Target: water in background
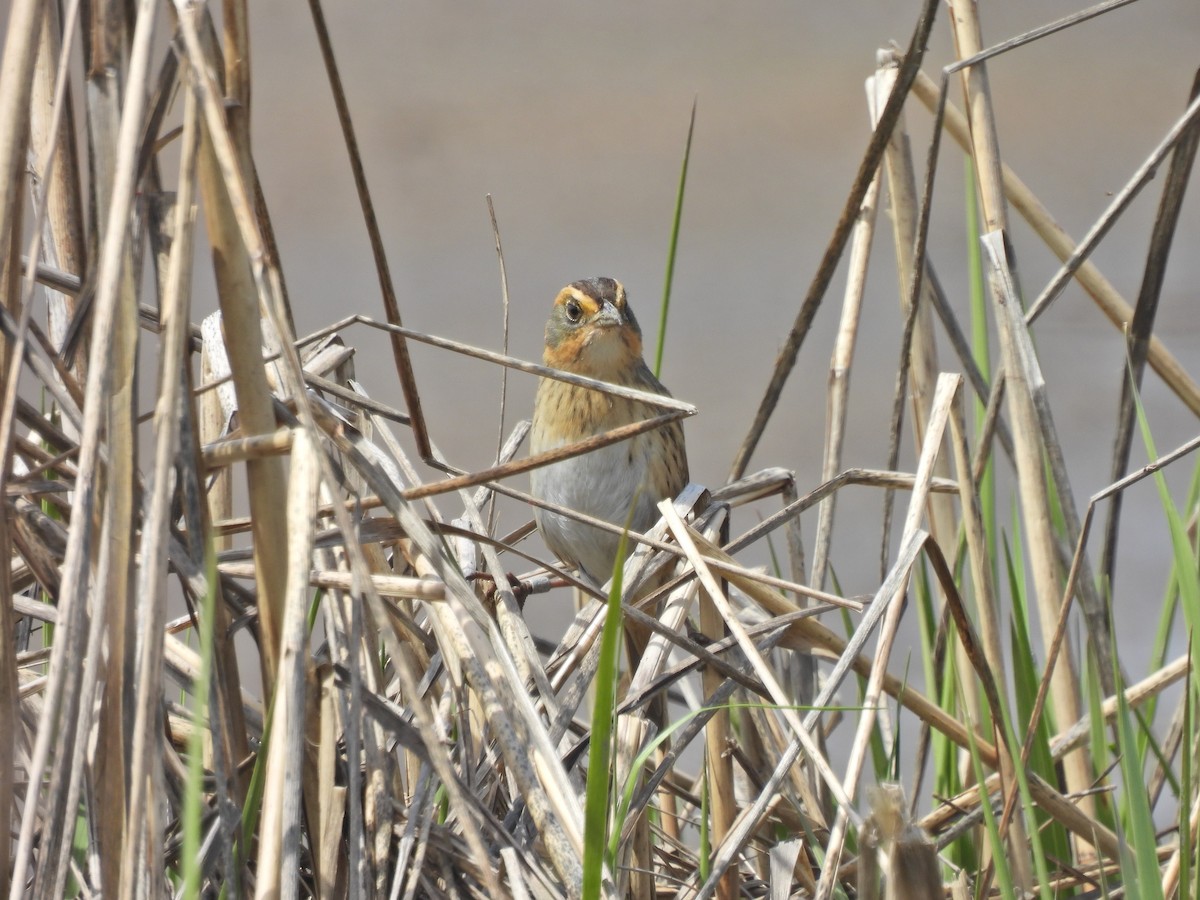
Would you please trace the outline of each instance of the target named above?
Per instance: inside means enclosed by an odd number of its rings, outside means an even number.
[[[511,351],[538,360],[544,319],[557,288],[576,278],[607,273],[625,282],[652,346],[688,111],[696,97],[698,116],[662,378],[702,412],[687,424],[693,478],[722,484],[838,215],[869,136],[863,89],[878,47],[907,42],[918,3],[855,2],[446,3],[424,1],[325,4],[406,325],[489,347],[501,347],[501,294],[484,195],[493,194],[504,242],[511,295]],[[989,62],[1003,154],[1071,234],[1080,237],[1184,108],[1200,44],[1200,9],[1190,0],[1135,4]],[[255,152],[301,333],[355,311],[382,316],[377,284],[311,22],[303,5],[266,0],[252,5]],[[1105,484],[1124,351],[1121,336],[1074,285],[1036,327],[1053,406],[1079,504]],[[881,216],[853,379],[846,465],[882,466],[901,326],[888,221]],[[416,370],[436,443],[458,465],[475,468],[491,461],[497,425],[498,369],[417,347]],[[828,362],[843,289],[835,279],[753,465],[794,468],[802,492],[818,484]],[[1140,675],[1171,555],[1153,487],[1148,482],[1129,497],[1115,595],[1121,628],[1144,636],[1143,646],[1124,644],[1131,674]],[[1158,330],[1194,376],[1200,376],[1195,286],[1200,280],[1200,220],[1194,195],[1183,217],[1161,303]],[[961,156],[949,138],[944,141],[929,254],[952,303],[966,322]],[[877,584],[879,493],[858,487],[842,494],[833,563],[847,593],[870,592]],[[1128,300],[1135,299],[1161,178],[1105,240],[1094,259]],[[992,43],[1074,10],[1076,4],[1016,1],[983,6],[985,40]],[[1145,393],[1160,452],[1196,433],[1196,419],[1149,374]],[[382,340],[357,330],[358,376],[378,398],[401,404],[390,353]],[[1037,295],[1058,264],[1019,219],[1012,232],[1026,295]],[[944,11],[934,31],[925,68],[931,75],[953,58]],[[534,379],[511,375],[507,423],[529,414]],[[537,618],[544,636],[558,638],[569,604],[565,594],[534,602],[563,616]],[[923,166],[930,118],[914,103],[907,111],[918,165]],[[521,508],[508,506],[498,532],[520,525]],[[1191,470],[1187,461],[1170,476],[1180,495]],[[941,365],[958,369],[944,342]],[[903,467],[912,465],[911,439],[906,437]]]

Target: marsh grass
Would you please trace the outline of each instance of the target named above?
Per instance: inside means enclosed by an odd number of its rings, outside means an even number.
[[[205,6],[144,1],[112,21],[34,0],[12,0],[0,85],[0,277],[4,294],[0,544],[10,559],[0,596],[0,797],[11,837],[0,841],[0,894],[16,896],[761,897],[1197,897],[1196,686],[1189,655],[1168,659],[1168,635],[1200,624],[1196,529],[1200,469],[1183,497],[1171,494],[1162,469],[1190,463],[1197,439],[1160,456],[1137,394],[1146,366],[1197,415],[1200,390],[1153,330],[1159,288],[1200,133],[1194,99],[1078,246],[999,156],[983,60],[1086,19],[1079,15],[985,50],[971,4],[953,4],[958,63],[931,77],[921,55],[939,6],[926,1],[907,49],[882,51],[870,99],[876,130],[725,486],[689,485],[646,535],[628,535],[632,553],[606,594],[520,546],[530,527],[494,534],[496,496],[533,506],[510,476],[695,413],[691,403],[648,395],[655,418],[539,458],[520,453],[527,422],[501,434],[495,464],[472,472],[454,468],[425,423],[417,374],[408,353],[411,340],[530,375],[566,377],[512,357],[404,327],[321,10],[311,5],[379,275],[382,322],[364,309],[309,336],[297,336],[249,143],[246,5],[227,2],[219,31]],[[1112,484],[1077,510],[1031,326],[1072,277],[1129,336],[1130,375],[1120,405]],[[885,467],[842,469],[849,382],[879,204],[887,200],[904,314]],[[849,269],[830,371],[823,483],[806,485],[778,466],[746,475],[758,442],[844,255]],[[1171,568],[1149,670],[1132,673],[1108,611],[1122,490],[1152,477],[1169,531]],[[1126,302],[1087,257],[1161,160],[1169,165],[1137,304]],[[932,188],[966,159],[970,324],[964,329],[932,276],[928,241]],[[837,497],[850,485],[887,494],[879,551],[855,534],[844,553],[881,572],[871,597],[841,597],[830,562]],[[1009,209],[1019,212],[1063,264],[1026,315],[1007,240]],[[526,597],[565,584],[590,598],[556,647],[535,640],[522,613]],[[355,340],[371,328],[388,335],[405,408],[378,403],[395,385],[361,385],[354,373]],[[192,321],[198,226],[212,249],[220,316]],[[616,610],[645,646],[633,669],[622,676]],[[926,110],[935,124],[922,164],[914,158],[905,122]],[[898,651],[895,638],[915,618],[920,658]],[[1126,474],[1135,431],[1153,463]],[[154,409],[138,406],[137,381],[156,384]],[[671,245],[680,228],[688,155],[685,151]],[[901,442],[915,447],[915,471],[897,471]],[[798,526],[805,512],[819,522],[807,547]],[[771,572],[746,565],[757,550],[771,557]],[[1089,556],[1107,512],[1100,565]],[[651,714],[666,695],[669,723]]]

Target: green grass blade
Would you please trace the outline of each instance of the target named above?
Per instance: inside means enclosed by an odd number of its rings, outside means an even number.
[[[1200,572],[1197,568],[1196,553],[1185,522],[1171,496],[1163,472],[1159,469],[1153,476],[1167,521],[1171,541],[1180,597],[1189,631],[1195,634],[1200,628]],[[1149,459],[1156,459],[1158,456],[1139,393],[1135,390],[1133,396],[1140,429]]]
[[[1180,848],[1192,848],[1192,841],[1189,800],[1193,797],[1192,772],[1192,755],[1191,748],[1185,746],[1180,754],[1180,788],[1178,810],[1178,823]],[[1193,735],[1194,707],[1194,699],[1191,688],[1192,674],[1191,658],[1192,654],[1192,645],[1189,640],[1188,651],[1189,663],[1184,694],[1183,723],[1183,734]],[[1185,896],[1192,879],[1192,863],[1190,850],[1186,849],[1180,855],[1180,874],[1181,896]],[[1196,891],[1200,891],[1200,879],[1197,879]]]
[[[660,733],[647,743],[635,758],[629,770],[629,776],[621,789],[613,819],[609,839],[608,854],[610,859],[615,859],[622,830],[629,811],[638,781],[637,774],[644,766],[657,747],[695,716],[711,710],[703,707],[687,713],[677,721],[671,723]],[[589,783],[591,773],[589,766]],[[585,846],[587,840],[585,831]],[[722,708],[735,708],[731,706]]]
[[[241,833],[235,844],[235,856],[240,869],[245,866],[250,857],[250,845],[256,832],[265,788],[266,763],[268,758],[272,731],[274,695],[272,695],[264,718],[262,738],[257,751],[249,782],[241,820]],[[221,900],[228,896],[227,892],[223,887],[221,895]]]
[[[715,707],[704,706],[689,711],[670,724],[643,747],[630,766],[629,775],[621,790],[613,817],[610,832],[608,853],[610,858],[615,858],[620,838],[638,783],[637,773],[642,769],[659,746],[696,716],[714,712],[756,708],[772,710],[785,708],[775,704],[765,703],[730,703]],[[821,708],[828,712],[862,712],[863,706],[851,706],[829,705]],[[811,706],[797,704],[785,707],[800,712],[812,710]],[[820,846],[818,841],[810,849],[817,855],[820,851]]]
[[[193,690],[193,712],[195,725],[190,734],[188,748],[188,772],[185,787],[183,815],[183,849],[181,861],[181,873],[183,877],[182,898],[200,897],[201,868],[200,849],[201,841],[204,773],[203,768],[204,740],[208,718],[216,596],[214,587],[217,583],[216,558],[210,545],[206,554],[206,576],[209,589],[203,598],[199,627],[199,667]]]
[[[1048,892],[1047,852],[1056,854],[1059,859],[1070,858],[1070,840],[1064,829],[1038,810],[1028,789],[1028,772],[1035,772],[1052,783],[1057,780],[1056,767],[1049,749],[1052,715],[1049,697],[1042,718],[1038,721],[1026,769],[1018,764],[1016,770],[1035,867],[1043,893]],[[1019,554],[1014,554],[1007,538],[1001,535],[1013,609],[1010,625],[1016,722],[1028,723],[1031,719],[1041,678],[1032,643],[1027,592]],[[1020,735],[1013,731],[1005,714],[1006,734],[1014,760],[1019,763],[1020,746],[1025,737],[1023,725]],[[1020,545],[1019,523],[1014,520],[1014,543]]]
[[[990,798],[981,804],[986,829],[992,849],[992,855],[996,877],[1000,887],[1000,896],[1005,897],[1013,897],[1017,896],[1008,862],[1007,850],[999,832],[999,828]],[[969,754],[977,783],[982,784],[986,781],[987,773],[979,754],[975,736],[975,726],[972,722],[967,731],[969,743]],[[965,710],[966,705],[964,700],[962,705]]]
[[[609,592],[607,613],[601,639],[601,651],[596,676],[586,785],[583,875],[583,897],[587,900],[601,896],[609,819],[612,774],[611,764],[615,706],[622,625],[621,605],[623,564],[626,551],[628,524],[619,541],[617,557]]]
[[[1124,693],[1125,688],[1120,676],[1119,666],[1114,665],[1114,674],[1118,688],[1116,694],[1118,709],[1116,718],[1120,769],[1123,784],[1122,801],[1122,874],[1130,896],[1148,900],[1164,900],[1157,850],[1157,838],[1144,777],[1142,758],[1138,753],[1132,715]]]
[[[1165,663],[1169,643],[1175,632],[1178,603],[1178,575],[1173,564],[1166,589],[1161,602],[1158,627],[1155,635],[1152,654],[1148,669],[1152,671],[1162,667]],[[1146,702],[1145,708],[1148,716],[1153,719],[1157,709],[1158,697],[1151,697]]]
[[[1094,654],[1090,651],[1082,654],[1083,676],[1080,681],[1085,687],[1085,697],[1088,703],[1089,725],[1088,739],[1092,764],[1096,771],[1107,771],[1117,763],[1112,754],[1112,746],[1107,739],[1106,718],[1102,710],[1103,697],[1099,678],[1095,670],[1096,663]],[[1115,830],[1117,824],[1109,804],[1096,803],[1097,814],[1106,826]]]
[[[968,154],[964,159],[964,176],[966,247],[972,354],[981,374],[990,384],[992,380],[988,326],[990,311],[983,270],[981,246],[978,237],[980,230],[974,163]],[[995,570],[997,561],[995,476],[993,458],[989,457],[979,485],[979,495],[987,549],[987,558],[992,564],[992,576],[995,583],[999,583],[999,572]],[[981,432],[986,412],[986,403],[977,397],[974,404],[976,436]]]
[[[663,296],[660,311],[660,319],[654,367],[654,373],[657,378],[661,375],[661,370],[670,300],[677,249],[677,245],[681,222],[689,162],[696,115],[697,104],[695,99],[692,107],[675,208],[668,252]]]

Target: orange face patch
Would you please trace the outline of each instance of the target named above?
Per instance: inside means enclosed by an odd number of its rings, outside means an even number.
[[[562,290],[556,298],[546,327],[544,360],[548,365],[608,380],[618,380],[619,371],[641,362],[642,345],[640,328],[627,302],[624,287],[612,278],[596,278],[572,283]]]
[[[555,299],[555,307],[564,309],[564,315],[567,309],[572,302],[577,305],[579,312],[577,316],[581,322],[592,318],[601,310],[603,299],[583,290],[576,284],[572,284],[563,289]],[[622,291],[621,302],[619,309],[625,304]]]
[[[567,323],[580,324],[590,322],[603,312],[606,305],[610,304],[619,314],[623,323],[631,324],[637,329],[636,322],[628,308],[625,289],[621,283],[611,278],[602,277],[574,282],[563,289],[555,299],[554,312],[560,312]]]

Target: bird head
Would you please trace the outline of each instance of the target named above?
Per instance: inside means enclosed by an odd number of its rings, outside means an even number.
[[[562,289],[556,297],[545,331],[545,348],[544,359],[547,365],[607,380],[616,380],[619,374],[641,361],[642,340],[640,327],[627,301],[624,287],[613,278],[598,277],[575,282]]]

